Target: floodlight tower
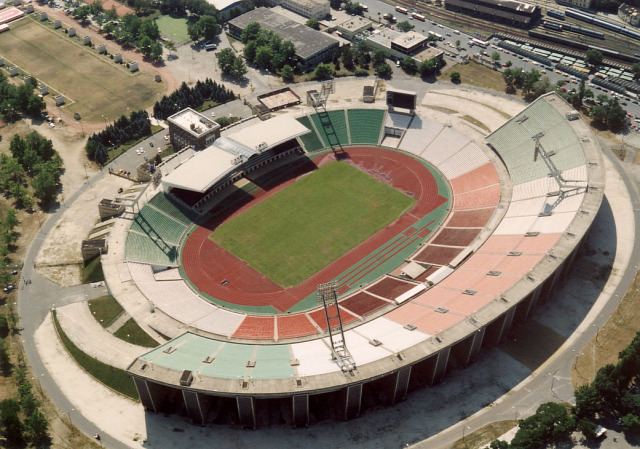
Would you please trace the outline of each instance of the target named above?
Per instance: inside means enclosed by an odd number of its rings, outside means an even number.
[[[331,346],[333,360],[338,364],[343,372],[352,374],[356,368],[356,364],[347,348],[341,319],[337,293],[337,281],[331,281],[317,286],[318,303],[322,303],[324,308],[327,325],[327,329]]]

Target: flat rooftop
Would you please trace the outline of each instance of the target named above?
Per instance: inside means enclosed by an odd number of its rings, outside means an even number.
[[[391,42],[404,48],[410,48],[419,43],[424,41],[428,39],[427,37],[422,34],[415,31],[410,31],[397,37]]]
[[[274,32],[285,40],[289,40],[293,42],[296,50],[296,54],[303,59],[307,59],[327,48],[338,43],[336,39],[324,33],[314,30],[268,8],[260,7],[246,13],[233,19],[229,23],[234,26],[243,29],[251,22],[258,22],[262,28]]]
[[[391,47],[391,42],[398,38],[402,36],[402,33],[398,31],[385,28],[386,29],[377,30],[373,32],[367,39],[386,47],[389,48]]]
[[[187,108],[169,117],[168,121],[173,123],[188,132],[197,137],[198,137],[205,133],[218,129],[220,125],[214,121],[197,112],[190,108]]]
[[[338,28],[341,28],[345,30],[353,32],[361,29],[371,27],[373,23],[372,21],[363,17],[359,16],[353,16],[342,22],[338,24]]]

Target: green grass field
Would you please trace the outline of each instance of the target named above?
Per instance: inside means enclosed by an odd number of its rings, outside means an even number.
[[[323,167],[216,229],[211,235],[212,239],[233,254],[246,262],[282,287],[297,285],[393,221],[413,206],[415,200],[379,181],[345,162],[334,162]]]
[[[67,37],[62,31],[53,29],[27,18],[13,23],[10,32],[3,33],[0,39],[0,53],[4,58],[64,95],[67,100],[62,110],[72,115],[76,112],[80,113],[83,121],[94,122],[113,121],[129,109],[134,110],[143,109],[153,104],[164,91],[166,85],[154,81],[153,74],[142,71],[132,75],[124,66],[117,65],[82,45],[78,39]]]
[[[163,15],[156,20],[156,22],[160,31],[161,35],[172,40],[178,45],[191,41],[187,31],[187,22],[186,18],[180,18]]]
[[[110,295],[99,297],[88,301],[88,306],[95,319],[105,328],[109,326],[124,310],[120,304]]]

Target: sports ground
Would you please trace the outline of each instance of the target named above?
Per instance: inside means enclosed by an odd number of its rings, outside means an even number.
[[[241,259],[282,287],[291,287],[303,281],[397,218],[416,202],[411,198],[352,166],[344,162],[335,162],[324,166],[286,188],[281,193],[266,200],[216,229],[212,234],[213,240],[232,254]]]
[[[141,71],[131,74],[126,67],[117,65],[85,47],[78,38],[69,38],[60,30],[54,30],[29,18],[12,23],[11,33],[4,33],[0,42],[0,54],[12,64],[29,73],[54,90],[61,93],[66,98],[66,105],[61,108],[72,113],[79,112],[85,121],[115,120],[127,109],[134,110],[145,109],[165,90],[163,84],[155,82],[152,75]]]
[[[318,284],[332,279],[338,282],[340,294],[348,293],[392,270],[418,249],[420,245],[444,221],[449,209],[450,187],[438,172],[427,164],[410,156],[384,148],[370,147],[353,147],[346,150],[345,162],[335,163],[335,155],[331,151],[318,156],[305,165],[290,167],[291,172],[280,172],[273,180],[257,179],[224,205],[234,205],[217,211],[213,217],[192,232],[185,242],[182,252],[182,261],[185,277],[202,296],[228,309],[257,315],[286,314],[292,321],[298,313],[317,307],[315,291]],[[277,267],[283,260],[289,264],[282,271]]]

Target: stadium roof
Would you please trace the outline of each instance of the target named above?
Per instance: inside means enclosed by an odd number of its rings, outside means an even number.
[[[175,187],[198,192],[205,192],[214,182],[234,168],[236,166],[231,162],[238,157],[231,153],[222,150],[214,146],[210,146],[195,155],[168,175],[162,178],[162,183]]]
[[[253,149],[257,149],[259,145],[265,143],[267,149],[299,136],[312,132],[290,115],[281,115],[259,123],[233,134],[228,135],[228,138],[233,140],[245,146]]]
[[[246,161],[253,156],[270,149],[282,143],[310,132],[310,130],[289,115],[283,115],[261,122],[224,137],[219,138],[210,146],[196,154],[162,179],[163,184],[179,188],[203,193],[219,180],[234,170],[240,164]]]

